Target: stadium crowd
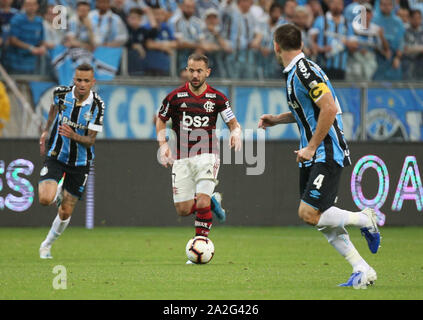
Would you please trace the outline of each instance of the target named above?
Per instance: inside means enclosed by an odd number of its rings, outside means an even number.
[[[128,74],[138,76],[165,76],[170,74],[171,60],[174,54],[178,71],[185,66],[187,56],[193,52],[204,53],[209,56],[213,70],[212,76],[231,79],[270,79],[281,78],[282,74],[273,54],[272,33],[282,23],[293,23],[302,30],[305,54],[324,67],[330,79],[351,81],[374,80],[423,80],[423,37],[422,20],[423,4],[416,0],[208,0],[0,0],[1,61],[10,73],[31,74],[40,72],[38,60],[43,57],[48,60],[50,50],[59,45],[93,52],[98,47],[126,47],[128,54]],[[57,10],[57,5],[66,6],[66,27],[62,28],[62,11]]]

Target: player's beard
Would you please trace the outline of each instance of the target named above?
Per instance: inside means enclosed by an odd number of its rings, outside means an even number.
[[[190,82],[190,83],[192,87],[196,90],[197,90],[204,84],[205,80],[202,81],[198,80],[199,81],[198,84],[194,84],[192,79]]]

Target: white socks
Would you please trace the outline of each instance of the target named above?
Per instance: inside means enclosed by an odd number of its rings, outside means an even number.
[[[352,212],[345,210],[340,209],[336,207],[332,206],[321,214],[318,224],[316,226],[320,228],[325,227],[337,228],[339,227],[343,228],[345,226],[356,226],[361,228],[369,226],[372,224],[370,218],[365,214],[361,212]]]
[[[324,234],[324,235],[332,246],[350,263],[353,268],[353,272],[357,272],[359,271],[366,272],[370,267],[366,262],[360,255],[350,240],[348,233],[346,229],[342,227],[332,228],[326,227],[319,230]]]
[[[70,221],[70,217],[66,220],[61,220],[59,216],[60,215],[57,215],[47,236],[43,243],[42,242],[41,247],[51,247],[51,246],[56,239],[61,235],[68,225]]]

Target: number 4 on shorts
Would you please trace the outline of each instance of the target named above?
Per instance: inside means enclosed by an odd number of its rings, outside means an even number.
[[[317,186],[316,187],[316,189],[320,189],[322,185],[324,177],[326,177],[322,174],[319,174],[313,182],[313,185]]]

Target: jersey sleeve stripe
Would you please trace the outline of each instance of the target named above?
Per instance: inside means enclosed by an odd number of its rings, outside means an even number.
[[[320,75],[314,71],[307,60],[303,58],[298,61],[296,67],[295,73],[298,78],[306,89],[308,93],[312,87],[316,84],[324,81]]]

